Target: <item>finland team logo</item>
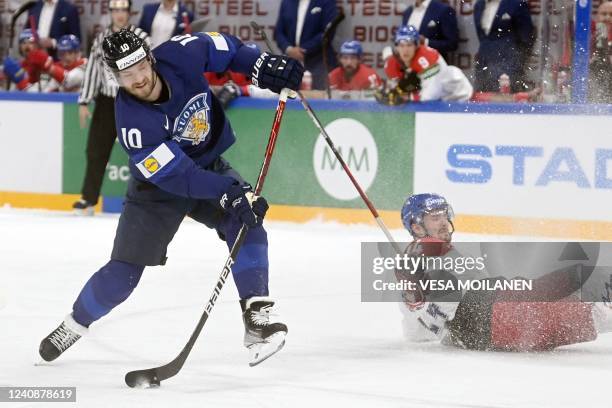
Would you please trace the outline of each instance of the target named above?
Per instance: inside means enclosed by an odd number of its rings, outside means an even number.
[[[173,139],[179,142],[184,141],[190,141],[192,145],[197,145],[205,140],[210,131],[209,113],[210,109],[206,101],[207,93],[202,93],[195,96],[188,101],[175,121],[173,135]]]

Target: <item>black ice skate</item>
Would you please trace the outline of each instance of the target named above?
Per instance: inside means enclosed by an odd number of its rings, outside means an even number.
[[[94,205],[83,199],[80,199],[74,203],[72,207],[75,214],[79,215],[90,216],[94,215]]]
[[[286,337],[288,330],[285,324],[277,322],[271,322],[270,318],[274,303],[269,297],[254,297],[249,299],[240,301],[243,312],[243,319],[245,327],[244,345],[251,351],[251,357],[250,366],[254,366],[260,363],[277,352],[284,346]]]
[[[87,333],[88,329],[75,321],[72,317],[72,315],[68,315],[58,328],[53,331],[45,338],[41,341],[39,349],[39,354],[45,361],[49,362],[54,360],[58,357],[78,340]]]

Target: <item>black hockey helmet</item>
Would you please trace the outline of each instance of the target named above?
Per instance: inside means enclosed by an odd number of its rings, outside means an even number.
[[[146,42],[133,32],[127,29],[122,29],[104,38],[102,46],[104,60],[107,65],[114,73],[125,69],[147,58],[153,63],[154,61],[152,57],[150,49]]]

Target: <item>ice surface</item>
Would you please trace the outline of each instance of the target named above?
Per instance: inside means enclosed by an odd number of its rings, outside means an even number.
[[[65,213],[0,209],[0,286],[7,296],[7,305],[0,312],[0,386],[76,386],[78,407],[440,407],[612,407],[609,390],[612,377],[612,335],[603,335],[595,342],[564,347],[554,352],[524,354],[471,352],[452,349],[436,344],[408,344],[401,337],[400,312],[396,304],[360,303],[360,241],[385,240],[375,227],[317,223],[301,224],[268,222],[272,295],[278,300],[279,312],[289,327],[286,347],[282,351],[257,367],[248,368],[248,352],[242,345],[243,329],[235,286],[229,281],[182,372],[156,389],[129,389],[122,380],[126,372],[168,362],[180,351],[197,322],[228,253],[214,232],[194,222],[186,220],[171,246],[166,267],[148,268],[132,297],[92,327],[89,337],[81,340],[56,362],[37,367],[39,341],[61,322],[87,278],[108,260],[118,217],[105,215],[82,219]],[[458,239],[492,238],[456,234]],[[400,239],[409,239],[404,231],[392,231]],[[43,403],[15,404],[19,406],[44,407]]]

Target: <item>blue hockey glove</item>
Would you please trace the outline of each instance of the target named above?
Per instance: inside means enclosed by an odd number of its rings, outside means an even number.
[[[269,207],[265,198],[254,196],[249,185],[245,185],[233,184],[226,193],[223,194],[220,200],[220,205],[233,216],[239,219],[241,223],[245,224],[250,228],[262,225],[263,219]]]
[[[6,57],[3,63],[3,70],[6,75],[12,82],[17,84],[24,80],[27,75],[25,71],[21,66],[18,61],[10,57]]]
[[[298,60],[289,57],[277,55],[271,55],[264,52],[258,59],[255,64],[252,71],[251,76],[252,83],[260,88],[269,89],[273,92],[278,93],[284,88],[288,88],[295,91],[299,90],[304,72],[304,68]]]

